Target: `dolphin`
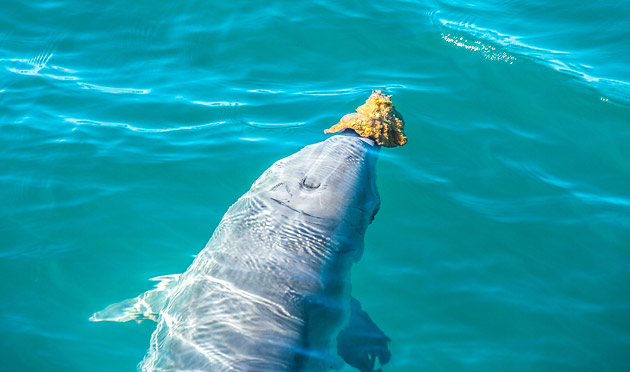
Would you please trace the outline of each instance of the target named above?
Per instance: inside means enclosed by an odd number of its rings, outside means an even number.
[[[363,372],[372,372],[390,360],[391,355],[387,345],[390,340],[372,321],[356,299],[351,296],[350,269],[362,256],[366,229],[378,211],[380,200],[375,181],[375,164],[381,147],[373,139],[361,137],[350,128],[321,142],[307,146],[296,153],[276,162],[257,179],[248,191],[229,208],[207,244],[183,274],[158,277],[157,287],[136,297],[110,306],[92,316],[91,321],[122,321],[151,319],[158,323],[152,336],[149,351],[139,366],[140,371],[287,371],[324,371],[341,368],[347,364]]]

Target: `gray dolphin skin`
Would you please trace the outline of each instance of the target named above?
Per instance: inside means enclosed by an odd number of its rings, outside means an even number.
[[[307,146],[298,152],[273,164],[226,213],[207,245],[183,274],[159,277],[157,287],[139,296],[108,307],[92,316],[91,321],[124,321],[149,319],[157,321],[157,327],[151,338],[150,349],[138,368],[143,371],[324,371],[341,368],[346,364],[363,372],[376,370],[390,360],[389,339],[373,322],[351,295],[350,268],[362,257],[365,231],[379,209],[380,201],[375,181],[375,164],[380,148],[372,139],[359,136],[350,129],[320,142]]]

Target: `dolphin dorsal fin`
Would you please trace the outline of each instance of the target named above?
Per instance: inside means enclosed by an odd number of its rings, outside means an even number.
[[[160,310],[164,307],[171,292],[178,280],[181,274],[173,274],[156,277],[150,280],[158,282],[155,288],[143,293],[137,297],[125,300],[108,306],[104,309],[92,315],[89,320],[94,322],[103,321],[126,322],[132,320],[140,321],[147,320],[157,321]]]

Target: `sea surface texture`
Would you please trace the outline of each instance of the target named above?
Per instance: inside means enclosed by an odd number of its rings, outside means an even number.
[[[353,293],[391,341],[392,360],[383,371],[630,371],[630,2],[623,0],[590,1],[311,1],[16,1],[0,0],[0,371],[134,371],[148,349],[155,323],[94,323],[87,320],[97,310],[150,289],[156,276],[183,272],[206,243],[224,213],[270,164],[326,137],[322,132],[364,102],[374,88],[390,94],[406,122],[407,146],[383,149],[376,168],[382,208],[367,233],[364,257],[352,272]]]

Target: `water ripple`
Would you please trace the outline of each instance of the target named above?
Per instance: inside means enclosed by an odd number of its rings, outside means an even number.
[[[605,205],[610,205],[620,207],[630,207],[630,197],[626,197],[605,195],[599,195],[594,193],[582,192],[578,192],[576,191],[571,193],[581,200],[588,204]]]
[[[546,223],[554,225],[577,224],[583,222],[583,217],[571,215],[567,213],[562,213],[562,210],[566,209],[566,197],[561,195],[535,196],[513,196],[508,199],[504,199],[479,196],[464,192],[453,192],[452,197],[463,205],[492,220],[508,223],[521,223],[525,222]],[[550,205],[556,205],[554,214],[546,212]]]
[[[191,101],[191,103],[206,106],[244,106],[248,104],[241,102],[216,101],[218,102],[195,101]]]
[[[578,181],[565,179],[550,172],[545,170],[539,165],[530,162],[516,161],[503,156],[497,156],[498,160],[505,165],[514,170],[532,175],[538,179],[550,185],[555,186],[568,191],[572,195],[587,204],[596,205],[612,205],[618,207],[630,207],[630,197],[624,196],[614,195],[610,193],[586,191],[587,186],[582,184]]]
[[[594,76],[585,72],[589,66],[567,62],[571,54],[569,52],[538,47],[524,43],[521,37],[505,34],[491,29],[480,27],[472,23],[460,22],[437,18],[434,22],[445,30],[441,36],[446,42],[473,52],[481,53],[486,59],[506,62],[512,64],[520,57],[539,63],[541,62],[546,66],[558,71],[578,78],[587,83],[592,83],[595,88],[611,98],[625,104],[630,104],[630,82]],[[607,101],[608,97],[602,97],[602,101]],[[438,16],[439,12],[435,12],[434,17]]]
[[[367,87],[365,86],[352,87],[348,88],[327,89],[291,90],[250,89],[243,89],[249,93],[274,94],[278,94],[302,96],[311,96],[315,97],[320,96],[335,96],[358,95],[362,95],[376,89],[386,92],[396,89],[404,89],[408,87],[400,84],[389,84],[387,85],[376,85]]]
[[[71,75],[77,72],[60,66],[48,65],[48,63],[53,56],[52,52],[51,54],[43,56],[43,55],[29,59],[19,58],[0,59],[0,63],[4,62],[6,70],[18,74],[44,77],[59,80],[78,80],[79,78]],[[59,75],[52,73],[46,73],[46,71],[50,69],[65,73],[70,75]]]
[[[270,123],[254,122],[250,121],[245,123],[247,125],[252,127],[261,128],[290,128],[303,126],[307,123],[303,122],[288,122]]]
[[[146,89],[124,88],[118,88],[112,87],[102,86],[91,84],[81,82],[77,82],[78,85],[85,89],[92,89],[107,93],[121,94],[149,94],[151,91],[151,89]]]
[[[64,118],[65,121],[78,125],[85,125],[101,127],[101,126],[108,127],[123,128],[135,132],[159,133],[185,131],[198,130],[205,128],[218,126],[227,123],[225,122],[215,122],[192,126],[183,126],[171,128],[144,128],[131,125],[126,123],[106,122],[86,119]]]
[[[96,90],[107,93],[120,94],[150,94],[152,89],[122,88],[98,85],[79,81],[80,77],[76,76],[79,71],[61,66],[50,64],[51,59],[55,55],[51,52],[46,51],[37,54],[30,58],[4,58],[0,59],[0,66],[3,65],[7,71],[21,75],[35,76],[65,81],[76,81],[77,85],[84,89]]]

